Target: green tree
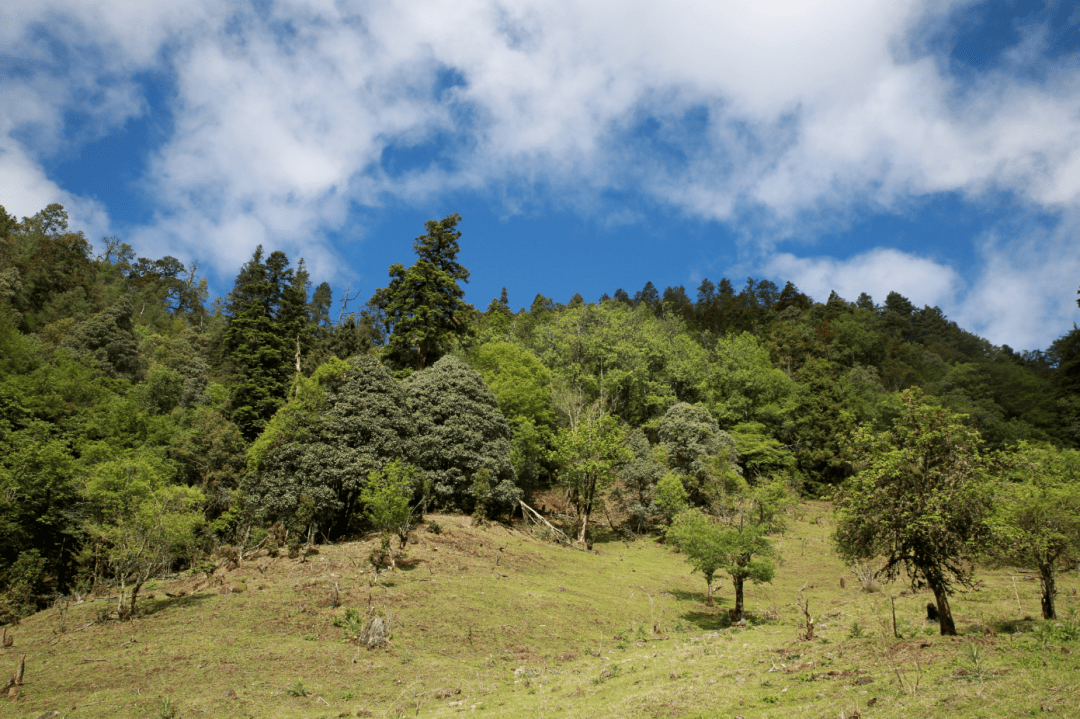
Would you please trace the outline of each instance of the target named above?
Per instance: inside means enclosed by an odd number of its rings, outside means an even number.
[[[754,335],[745,332],[718,339],[713,349],[714,362],[710,362],[705,401],[723,427],[731,427],[742,422],[755,421],[774,426],[782,422],[790,411],[791,399],[796,386],[784,372],[774,367],[767,350]]]
[[[627,445],[634,457],[620,469],[619,476],[622,484],[613,491],[613,497],[623,508],[628,515],[637,532],[644,532],[652,517],[662,510],[660,493],[658,483],[664,474],[665,466],[657,457],[658,452],[651,446],[643,430],[638,427],[627,434]],[[685,498],[685,493],[681,480],[676,477],[676,481]]]
[[[140,368],[138,345],[131,318],[133,310],[131,303],[127,298],[122,298],[117,303],[76,325],[61,345],[78,356],[87,355],[94,358],[108,376],[133,379],[139,374]]]
[[[732,580],[735,597],[732,619],[737,622],[742,619],[744,608],[744,585],[747,580],[757,583],[771,582],[775,575],[776,568],[771,558],[775,555],[775,551],[765,535],[765,528],[760,525],[749,523],[725,525],[693,508],[678,515],[665,536],[685,554],[695,570],[702,572],[706,578],[708,590],[707,604],[712,605],[712,586],[714,573],[724,571]]]
[[[440,221],[426,222],[427,234],[417,237],[413,244],[418,260],[407,269],[400,263],[388,268],[391,281],[387,287],[378,289],[371,301],[382,312],[387,332],[391,333],[387,348],[387,356],[400,367],[410,367],[418,371],[435,361],[449,349],[452,338],[464,337],[470,333],[468,316],[472,308],[464,300],[464,291],[457,282],[468,282],[470,272],[457,262],[459,231],[455,228],[461,220],[460,215],[452,214]]]
[[[83,560],[103,564],[119,584],[118,611],[122,617],[130,617],[135,610],[139,590],[149,578],[170,568],[175,561],[191,557],[197,545],[199,530],[204,521],[202,509],[203,497],[198,489],[173,484],[175,465],[159,450],[143,450],[99,461],[90,468],[84,491],[88,512],[83,528],[88,538]],[[128,584],[132,587],[130,598],[125,594]]]
[[[214,519],[232,506],[235,493],[240,486],[245,469],[246,445],[236,425],[216,410],[206,407],[200,407],[181,419],[179,431],[169,447],[169,458],[178,464],[180,480],[189,486],[198,487],[205,497],[208,519]]]
[[[295,523],[300,506],[310,506],[313,523],[331,538],[357,530],[362,492],[371,473],[382,471],[388,463],[410,457],[414,425],[401,387],[375,357],[363,355],[344,360],[332,359],[320,367],[310,378],[298,382],[296,392],[252,446],[248,456],[249,477],[247,483],[251,504],[268,520],[279,521],[299,532],[311,530]]]
[[[558,480],[564,487],[578,517],[578,543],[591,544],[587,537],[590,517],[614,479],[617,468],[633,459],[633,454],[624,441],[624,436],[616,418],[609,415],[602,415],[598,403],[577,422],[559,430],[555,437],[552,460],[558,468]]]
[[[383,550],[387,552],[392,567],[396,568],[389,539],[391,532],[396,532],[399,536],[401,547],[404,548],[406,542],[410,515],[410,501],[420,485],[419,470],[398,459],[389,462],[382,470],[371,472],[368,476],[368,481],[360,495],[360,500],[365,507],[365,517],[381,533]]]
[[[995,537],[991,554],[999,563],[1038,570],[1041,581],[1043,618],[1050,621],[1057,618],[1055,603],[1057,573],[1059,569],[1072,568],[1080,559],[1080,453],[1075,450],[1059,450],[1051,446],[1038,447],[1022,443],[1012,452],[1002,453],[1006,481],[1000,488],[994,504],[993,524]]]
[[[669,523],[673,521],[675,517],[689,508],[689,497],[680,474],[669,472],[661,477],[656,485],[655,505],[657,509]]]
[[[961,416],[929,403],[921,390],[908,390],[901,394],[902,414],[890,431],[878,434],[864,428],[855,433],[854,448],[858,473],[843,484],[836,497],[836,543],[842,557],[853,562],[885,557],[883,577],[893,579],[903,566],[915,587],[928,586],[935,594],[941,635],[956,635],[948,597],[955,583],[972,586],[973,559],[979,547],[989,536],[987,520],[991,509],[991,491],[978,433],[965,425]]]
[[[499,408],[496,398],[478,373],[456,357],[448,355],[429,367],[408,377],[403,384],[407,405],[417,428],[411,455],[431,483],[435,501],[445,507],[453,507],[471,513],[477,500],[473,492],[473,477],[482,467],[490,471],[493,496],[491,507],[506,510],[515,505],[521,496],[511,462],[511,428]]]
[[[307,321],[306,298],[307,276],[302,261],[294,274],[284,253],[276,250],[263,262],[264,253],[260,245],[237,277],[226,307],[228,322],[222,339],[232,375],[229,409],[231,417],[248,440],[254,439],[284,402],[290,385],[297,375],[296,354],[306,352],[310,344],[310,326]]]
[[[707,504],[715,498],[720,487],[730,479],[727,475],[737,475],[739,470],[736,463],[735,442],[731,436],[721,430],[709,410],[703,406],[680,403],[670,408],[659,423],[658,432],[660,443],[666,453],[669,467],[683,477],[692,502],[699,504]]]

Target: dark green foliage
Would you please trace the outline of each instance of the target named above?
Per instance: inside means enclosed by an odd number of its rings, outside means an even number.
[[[133,309],[129,299],[123,298],[112,306],[79,323],[65,339],[61,345],[78,356],[91,356],[108,376],[134,379],[140,372],[138,346],[131,319]]]
[[[292,524],[304,504],[312,507],[310,521],[332,538],[359,529],[360,496],[370,473],[380,471],[390,462],[408,457],[413,428],[401,387],[373,356],[357,356],[346,362],[333,359],[300,385],[295,398],[276,416],[253,447],[248,463],[253,473],[248,488],[251,504],[268,520]]]
[[[651,520],[658,512],[656,505],[656,485],[664,473],[665,467],[657,458],[644,432],[639,428],[630,432],[627,436],[627,444],[634,458],[620,468],[619,475],[622,483],[613,491],[613,499],[620,504],[629,517],[631,525],[636,532],[642,532],[647,529]]]
[[[20,553],[14,563],[4,571],[4,581],[0,583],[7,586],[7,591],[0,595],[0,623],[15,623],[22,617],[33,613],[38,610],[42,592],[44,588],[42,580],[46,565],[46,561],[38,549],[30,549]]]
[[[237,427],[219,412],[211,408],[201,407],[183,419],[183,427],[177,435],[169,448],[169,457],[178,464],[181,481],[191,486],[198,487],[205,495],[209,516],[213,519],[232,506],[234,493],[239,488],[245,469],[246,445]]]
[[[225,354],[231,370],[232,388],[229,404],[230,416],[248,440],[254,439],[285,400],[292,378],[298,374],[297,355],[302,358],[310,347],[312,333],[307,318],[307,276],[302,259],[295,273],[288,266],[288,259],[283,252],[273,252],[263,263],[263,251],[261,245],[238,275],[226,309],[228,323],[222,338]]]
[[[389,267],[391,282],[387,287],[378,289],[371,302],[382,311],[385,327],[391,334],[387,347],[387,357],[398,367],[419,370],[435,361],[452,346],[452,340],[469,334],[468,314],[471,308],[464,300],[464,291],[457,282],[468,282],[469,272],[457,262],[459,231],[455,228],[462,218],[455,213],[439,221],[426,222],[427,234],[416,238],[413,247],[419,259],[408,270],[401,263]]]
[[[495,396],[484,382],[482,376],[455,357],[447,356],[428,368],[409,377],[404,384],[409,410],[415,422],[416,434],[412,455],[416,464],[423,469],[432,486],[433,497],[440,506],[472,512],[477,501],[473,493],[473,478],[482,467],[489,470],[491,487],[501,511],[507,511],[519,495],[510,458],[512,446],[510,426],[500,410]]]
[[[660,422],[658,428],[658,437],[667,454],[668,465],[685,478],[684,482],[693,502],[703,504],[710,502],[715,492],[714,485],[721,480],[724,473],[735,471],[735,443],[730,435],[722,431],[708,409],[702,406],[680,403],[671,407]]]
[[[93,286],[94,270],[90,254],[90,246],[81,232],[69,232],[66,212],[60,205],[52,204],[34,216],[17,223],[4,211],[0,217],[0,223],[3,227],[3,236],[0,240],[0,276],[4,276],[10,310],[16,319],[16,324],[23,332],[38,331],[49,322],[59,318],[58,309],[65,306],[74,308],[80,319],[93,310],[90,300],[94,292]]]

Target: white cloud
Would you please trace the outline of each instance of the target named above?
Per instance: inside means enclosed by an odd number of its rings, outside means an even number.
[[[19,218],[33,215],[50,204],[57,203],[64,205],[69,217],[69,228],[83,231],[92,244],[109,233],[109,220],[105,209],[95,201],[75,196],[65,190],[49,179],[31,156],[17,143],[4,137],[0,142],[0,175],[3,179],[0,189],[0,203],[10,215]]]
[[[1055,339],[1070,330],[1074,322],[1080,320],[1080,311],[1076,305],[1077,287],[1080,283],[1080,258],[1075,251],[1075,239],[1080,231],[1080,213],[1075,210],[1066,213],[1051,230],[1031,223],[996,231],[984,239],[981,248],[983,263],[981,271],[972,288],[958,305],[952,318],[962,326],[978,333],[996,344],[1010,344],[1015,350],[1045,348]]]
[[[343,227],[353,203],[374,207],[389,199],[418,201],[461,188],[488,190],[512,211],[528,201],[529,187],[547,186],[583,213],[606,188],[638,190],[691,215],[724,221],[754,216],[750,235],[771,239],[845,218],[861,208],[894,211],[927,194],[958,191],[975,201],[1003,190],[1050,212],[1076,206],[1080,195],[1080,72],[1071,58],[1046,61],[1032,32],[1000,68],[963,82],[921,42],[969,0],[837,0],[829,3],[789,0],[756,3],[530,0],[391,3],[387,0],[283,0],[257,5],[186,0],[150,5],[129,0],[14,0],[0,29],[0,52],[25,62],[28,80],[5,79],[0,95],[0,135],[9,154],[19,132],[41,140],[14,155],[25,167],[6,181],[11,195],[41,197],[40,159],[72,135],[64,111],[89,111],[101,133],[144,111],[134,79],[140,71],[164,72],[174,79],[173,133],[154,154],[147,183],[159,203],[156,222],[131,231],[139,243],[233,267],[258,243],[295,248],[329,268],[333,263],[325,232]],[[911,295],[919,303],[919,292],[955,292],[955,272],[885,251],[862,256],[867,271],[897,263],[906,273],[929,272]],[[442,149],[438,161],[397,172],[381,166],[385,150],[429,142]],[[827,285],[832,267],[781,255],[772,261]],[[43,27],[70,53],[70,63],[53,58]],[[451,89],[438,84],[448,70],[465,80]],[[655,128],[655,138],[640,131],[643,120]]]
[[[959,274],[949,266],[894,249],[876,249],[844,260],[828,257],[800,257],[787,253],[776,254],[760,268],[767,275],[785,281],[790,280],[802,291],[821,303],[826,301],[832,290],[850,303],[865,291],[873,297],[876,304],[882,304],[889,293],[895,291],[911,300],[917,306],[952,306],[964,284]]]

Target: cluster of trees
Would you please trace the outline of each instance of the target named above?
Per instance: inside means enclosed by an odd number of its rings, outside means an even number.
[[[588,544],[598,522],[620,532],[664,531],[707,578],[726,571],[737,585],[771,578],[769,533],[775,531],[791,489],[812,495],[861,484],[910,415],[909,390],[981,442],[979,456],[991,455],[1017,497],[1044,496],[1030,478],[1053,470],[1071,487],[1071,450],[1080,440],[1080,331],[1074,330],[1044,351],[1017,353],[965,332],[932,307],[917,308],[894,292],[879,306],[868,296],[815,302],[795,288],[750,279],[738,293],[728,280],[702,282],[693,300],[681,286],[659,291],[650,283],[632,297],[621,289],[593,304],[576,295],[565,305],[538,295],[527,308],[512,311],[506,290],[482,312],[465,302],[457,214],[430,223],[414,243],[415,263],[391,265],[387,284],[350,313],[351,293],[336,301],[327,283],[313,289],[303,262],[259,248],[240,270],[230,294],[211,303],[198,270],[170,257],[149,261],[115,238],[106,238],[98,255],[56,205],[21,221],[0,210],[0,583],[9,616],[33,605],[38,597],[107,580],[136,588],[148,572],[225,544],[246,545],[268,535],[291,543],[345,537],[373,528],[390,534],[404,504],[500,517],[537,489],[559,486],[572,505],[577,540]],[[1011,529],[1021,547],[1021,512],[995,523]],[[890,557],[879,542],[855,532],[866,547]],[[912,562],[903,552],[890,568]],[[919,569],[929,587],[940,580]]]

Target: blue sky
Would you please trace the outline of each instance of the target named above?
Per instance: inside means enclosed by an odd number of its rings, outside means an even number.
[[[506,286],[513,307],[528,306],[537,293],[565,302],[577,291],[590,301],[621,287],[684,285],[692,297],[702,278],[791,280],[815,299],[899,291],[919,305],[939,306],[962,326],[1017,349],[1044,348],[1080,318],[1074,301],[1080,277],[1080,14],[1075,3],[1039,1],[840,0],[817,2],[486,0],[391,2],[375,0],[184,0],[155,4],[115,0],[8,0],[0,14],[0,201],[20,217],[60,201],[92,241],[114,234],[153,259],[167,254],[198,263],[220,295],[258,244],[307,259],[314,280],[369,293],[385,282],[389,264],[413,261],[411,243],[426,220],[461,213],[461,262],[473,272],[467,298],[481,309]]]

